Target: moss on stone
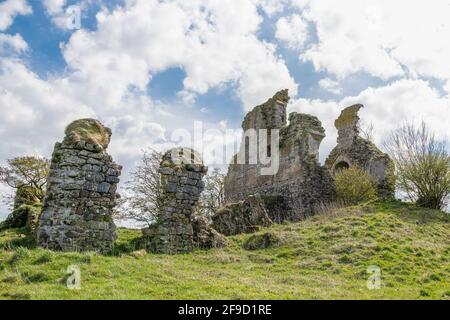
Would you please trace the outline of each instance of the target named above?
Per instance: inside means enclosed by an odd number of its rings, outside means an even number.
[[[338,129],[342,127],[347,126],[358,123],[359,119],[358,115],[358,111],[362,108],[362,104],[355,104],[342,110],[341,114],[335,122],[335,125]]]
[[[75,121],[68,125],[65,131],[66,137],[70,142],[77,143],[84,140],[87,143],[100,146],[104,149],[108,147],[110,140],[111,134],[111,130],[102,125],[100,122],[94,119],[80,119]]]

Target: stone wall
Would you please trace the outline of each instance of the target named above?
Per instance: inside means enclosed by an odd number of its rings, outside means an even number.
[[[364,105],[358,104],[346,108],[342,111],[339,117],[335,122],[335,125],[338,130],[337,146],[332,150],[324,165],[333,173],[339,170],[353,166],[357,166],[367,170],[377,183],[378,193],[380,197],[394,197],[395,188],[394,165],[389,156],[377,148],[375,144],[359,135],[359,120],[358,112]]]
[[[37,241],[39,246],[53,250],[72,251],[93,251],[106,252],[112,249],[116,238],[115,227],[112,217],[113,208],[116,204],[116,191],[122,167],[114,163],[111,156],[107,154],[106,149],[110,141],[111,131],[99,122],[93,119],[82,119],[71,123],[66,130],[66,135],[62,143],[56,143],[52,157],[47,190],[42,212],[37,230]]]
[[[278,222],[286,219],[295,221],[303,218],[313,213],[315,207],[321,203],[326,203],[334,200],[335,194],[331,174],[319,164],[319,147],[322,140],[325,136],[325,131],[317,117],[306,114],[294,113],[289,114],[289,125],[286,124],[286,107],[289,100],[287,89],[276,93],[273,97],[263,104],[254,108],[245,118],[242,125],[243,130],[252,129],[279,129],[279,151],[280,155],[278,172],[273,175],[261,175],[262,164],[252,164],[248,162],[244,164],[235,163],[241,154],[248,151],[244,139],[238,154],[233,159],[234,163],[230,164],[225,181],[225,193],[227,202],[232,203],[244,200],[247,195],[260,194],[263,199],[270,207],[280,209],[275,211],[269,210],[269,215],[272,220]],[[270,146],[270,137],[268,143],[268,149],[272,153],[274,146]],[[249,159],[248,154],[245,159]]]
[[[159,170],[161,177],[161,184],[162,192],[160,197],[157,201],[161,203],[155,224],[146,229],[142,229],[147,250],[153,252],[158,252],[172,254],[190,252],[195,248],[207,246],[208,241],[203,238],[206,236],[215,236],[212,231],[209,233],[204,233],[198,236],[194,234],[193,216],[200,194],[204,188],[203,176],[206,174],[207,170],[198,154],[194,150],[185,148],[171,149],[163,155]],[[204,229],[200,221],[196,221],[197,233]],[[202,243],[198,246],[195,238],[201,238]]]

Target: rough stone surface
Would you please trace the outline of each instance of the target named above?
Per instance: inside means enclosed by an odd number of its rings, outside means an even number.
[[[142,230],[144,235],[144,241],[148,251],[172,254],[189,252],[197,247],[195,240],[193,221],[193,214],[200,195],[204,188],[204,182],[201,180],[207,171],[200,158],[194,150],[185,148],[171,149],[163,156],[160,164],[161,184],[163,191],[159,200],[162,203],[157,222],[148,228]]]
[[[211,225],[207,218],[202,216],[195,216],[192,220],[194,238],[194,242],[197,247],[202,249],[215,248],[225,247],[228,243],[227,238],[222,234],[215,230]]]
[[[348,168],[352,166],[357,166],[368,171],[370,175],[374,178],[377,184],[378,194],[381,197],[394,197],[395,188],[394,171],[394,165],[389,156],[377,148],[375,144],[368,140],[362,138],[359,134],[359,121],[358,112],[364,105],[357,104],[346,108],[342,111],[339,117],[335,122],[335,125],[338,130],[337,146],[331,152],[326,160],[325,165],[332,173],[344,168]]]
[[[235,203],[231,203],[221,208],[212,216],[213,228],[219,232],[227,236],[243,233],[249,233],[257,231],[262,226],[269,226],[272,222],[265,207],[264,203],[259,195],[248,195],[244,200]]]
[[[286,125],[286,107],[289,99],[287,89],[277,93],[265,103],[256,107],[246,115],[242,125],[244,132],[249,129],[279,129],[279,149],[280,155],[278,172],[273,175],[261,175],[261,168],[266,167],[261,164],[236,164],[237,158],[249,149],[242,142],[240,151],[234,158],[228,169],[228,173],[225,179],[225,190],[226,202],[231,203],[241,201],[248,195],[257,193],[263,196],[263,201],[276,211],[269,210],[270,217],[276,222],[287,220],[297,221],[313,213],[316,205],[333,201],[335,197],[335,193],[331,176],[328,170],[319,164],[319,147],[322,140],[325,136],[325,131],[320,121],[315,117],[307,114],[293,113],[289,114],[289,125]],[[267,149],[272,151],[271,140],[268,137]],[[245,159],[250,159],[247,154]]]
[[[53,250],[72,251],[91,251],[106,252],[112,249],[116,236],[116,228],[112,218],[112,212],[118,196],[116,191],[122,167],[114,163],[110,155],[105,152],[112,132],[97,121],[92,119],[82,119],[71,123],[66,130],[66,135],[62,143],[56,143],[52,157],[47,190],[37,232],[37,241],[39,246]]]

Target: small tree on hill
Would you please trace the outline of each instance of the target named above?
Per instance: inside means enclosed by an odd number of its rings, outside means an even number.
[[[160,176],[159,169],[162,156],[162,153],[151,149],[143,154],[140,164],[135,167],[130,173],[130,180],[125,183],[125,193],[119,201],[119,206],[115,213],[115,218],[122,220],[129,220],[150,225],[156,221],[161,204],[159,201],[161,190]]]
[[[450,193],[450,158],[448,150],[448,141],[438,141],[435,136],[428,128],[426,124],[423,122],[418,128],[412,124],[406,124],[393,132],[388,140],[385,144],[386,149],[395,162],[397,179],[397,185],[398,189],[404,192],[410,200],[415,202],[421,206],[434,209],[443,209],[446,205],[448,201]]]
[[[208,173],[204,178],[205,186],[204,190],[200,196],[199,203],[199,208],[200,214],[212,216],[216,211],[216,210],[223,206],[225,201],[224,186],[224,180],[225,176],[220,170],[216,168]]]

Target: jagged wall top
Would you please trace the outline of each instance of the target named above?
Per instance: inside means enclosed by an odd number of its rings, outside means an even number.
[[[269,99],[264,103],[257,106],[245,116],[242,126],[243,130],[252,129],[278,129],[286,125],[286,107],[289,100],[288,90],[284,89],[276,93],[273,97]]]
[[[342,110],[340,115],[335,121],[335,126],[338,130],[338,137],[337,142],[340,143],[347,144],[351,143],[358,137],[359,133],[359,121],[360,119],[358,115],[359,110],[364,106],[361,104],[356,104],[346,108]]]

